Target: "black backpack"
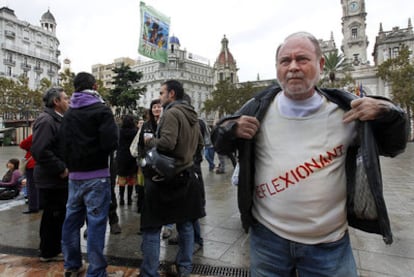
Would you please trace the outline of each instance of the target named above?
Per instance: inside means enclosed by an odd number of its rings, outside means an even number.
[[[15,198],[17,196],[16,191],[11,189],[5,188],[0,188],[0,200],[7,200]]]

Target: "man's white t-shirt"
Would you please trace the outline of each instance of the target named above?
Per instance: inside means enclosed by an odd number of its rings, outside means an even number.
[[[277,96],[269,108],[262,122],[256,140],[255,181],[254,203],[252,213],[257,220],[279,236],[294,241],[307,244],[313,244],[336,241],[342,237],[347,228],[346,211],[346,185],[345,162],[347,149],[356,137],[355,123],[342,123],[344,112],[334,103],[330,102],[324,97],[316,93],[312,98],[301,101],[292,101],[281,92]]]

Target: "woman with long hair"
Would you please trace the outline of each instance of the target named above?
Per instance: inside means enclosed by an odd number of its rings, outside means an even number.
[[[155,136],[156,131],[159,119],[161,115],[162,111],[162,107],[159,99],[155,99],[150,102],[150,107],[147,114],[147,120],[143,124],[141,128],[140,136],[138,144],[138,160],[144,159],[146,154],[153,146],[149,142],[145,142],[145,138]],[[144,194],[144,188],[140,186],[138,194],[138,212],[140,213],[142,209]],[[150,178],[152,173],[148,171],[143,170],[143,174],[145,178]]]
[[[119,187],[119,203],[121,206],[125,205],[124,195],[125,193],[125,187],[127,187],[127,202],[128,206],[132,205],[132,195],[134,187],[137,181],[137,174],[138,168],[136,163],[136,159],[130,154],[129,148],[137,132],[137,128],[135,120],[132,115],[125,115],[122,120],[122,123],[120,128],[119,145],[116,154],[116,161],[117,183]]]

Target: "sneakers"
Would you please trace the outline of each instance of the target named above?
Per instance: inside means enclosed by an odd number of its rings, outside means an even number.
[[[64,260],[63,254],[61,253],[53,257],[41,257],[39,258],[41,262],[47,262],[62,261]]]
[[[81,274],[86,271],[87,268],[85,263],[83,263],[81,267],[77,269],[65,269],[64,272],[64,277],[77,277]]]
[[[194,254],[203,249],[203,245],[198,243],[194,243],[194,245],[193,254]]]
[[[217,168],[215,171],[216,174],[224,174],[225,173],[224,169]]]
[[[189,277],[192,275],[189,273],[181,273],[177,265],[174,263],[169,266],[166,271],[166,276],[170,277]],[[137,275],[140,276],[142,275]]]
[[[110,233],[113,234],[120,234],[122,231],[120,225],[117,223],[113,223],[115,224],[111,224],[110,227]]]

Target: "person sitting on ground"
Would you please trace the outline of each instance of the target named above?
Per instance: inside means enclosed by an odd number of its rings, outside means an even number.
[[[19,170],[19,160],[17,159],[13,158],[8,161],[6,167],[7,165],[8,170],[4,175],[1,181],[0,182],[0,195],[1,199],[11,199],[19,195],[20,189],[20,185],[19,181],[21,177],[21,174]]]

